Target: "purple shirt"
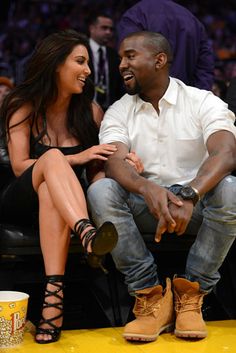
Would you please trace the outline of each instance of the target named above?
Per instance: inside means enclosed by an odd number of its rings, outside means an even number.
[[[141,0],[136,4],[124,13],[118,25],[118,32],[119,42],[127,35],[133,32],[145,30],[154,32],[158,32],[164,35],[170,43],[173,51],[174,59],[170,71],[170,75],[181,80],[188,85],[194,86],[203,89],[211,90],[214,76],[214,57],[213,50],[203,25],[190,11],[170,0]]]

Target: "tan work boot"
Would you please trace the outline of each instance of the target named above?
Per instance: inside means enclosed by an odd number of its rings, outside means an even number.
[[[203,319],[201,309],[203,301],[204,293],[200,293],[200,287],[198,282],[192,282],[187,280],[183,278],[173,278],[174,294],[176,321],[175,330],[174,332],[177,337],[188,338],[203,338],[207,336],[207,332],[205,323]]]
[[[140,290],[135,293],[136,297],[135,305],[133,311],[136,317],[137,318],[126,325],[124,331],[123,336],[126,340],[133,341],[152,341],[156,340],[159,334],[163,332],[169,332],[173,330],[174,326],[174,319],[173,296],[171,289],[171,282],[169,278],[167,278],[166,283],[166,287],[164,291],[161,285],[158,285],[153,287]]]

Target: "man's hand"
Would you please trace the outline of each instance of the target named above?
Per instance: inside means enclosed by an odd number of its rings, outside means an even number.
[[[183,206],[178,208],[172,203],[169,204],[169,209],[172,216],[175,219],[176,225],[174,232],[178,235],[182,235],[185,232],[189,222],[192,216],[194,206],[192,201],[190,200],[182,200],[183,202]]]
[[[173,232],[176,226],[176,222],[174,218],[171,214],[168,206],[171,202],[177,207],[175,208],[182,207],[183,203],[177,196],[167,189],[149,181],[145,185],[144,189],[142,193],[150,211],[154,216],[155,218],[159,220],[157,231],[155,239],[160,238],[163,233],[168,229]]]
[[[155,240],[156,242],[160,242],[161,240],[162,234],[166,232],[171,233],[175,232],[177,235],[181,235],[185,232],[192,215],[193,209],[193,204],[191,200],[182,200],[182,206],[180,207],[174,203],[173,202],[169,202],[169,211],[171,215],[175,222],[175,225],[169,225],[166,221],[164,217],[161,217],[158,223],[158,224],[155,236]]]

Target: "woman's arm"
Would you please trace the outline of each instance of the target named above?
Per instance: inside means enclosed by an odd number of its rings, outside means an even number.
[[[86,172],[89,183],[95,182],[95,181],[105,177],[104,166],[104,162],[95,160],[88,164],[88,165],[86,169]],[[93,102],[92,105],[93,117],[94,119],[99,129],[104,115],[104,113],[101,107],[95,102]]]
[[[28,105],[24,105],[13,114],[10,120],[10,126],[8,136],[8,149],[10,162],[14,173],[17,177],[21,175],[25,170],[35,162],[35,159],[30,159],[30,122],[31,122],[30,118],[24,121],[25,118],[30,115],[31,111],[31,107]]]
[[[98,128],[100,128],[101,123],[104,116],[104,113],[101,107],[94,101],[92,104],[93,117],[96,124],[97,124]]]

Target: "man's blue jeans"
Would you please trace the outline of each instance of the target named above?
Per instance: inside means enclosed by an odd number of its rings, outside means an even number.
[[[141,233],[155,233],[157,221],[150,212],[142,196],[130,193],[125,190],[113,179],[105,178],[97,181],[89,187],[87,195],[89,208],[92,214],[92,218],[98,227],[105,221],[109,221],[113,222],[117,229],[119,236],[118,244],[112,252],[112,256],[118,270],[122,272],[125,276],[125,281],[131,295],[135,291],[159,284],[157,269],[154,259],[151,253],[147,248],[143,239]],[[227,176],[212,190],[205,195],[202,199],[194,208],[192,217],[187,229],[186,233],[191,234],[197,234],[196,240],[190,249],[187,260],[185,275],[191,280],[199,282],[201,290],[205,292],[210,292],[220,278],[218,270],[232,245],[236,235],[236,178],[232,176]]]

